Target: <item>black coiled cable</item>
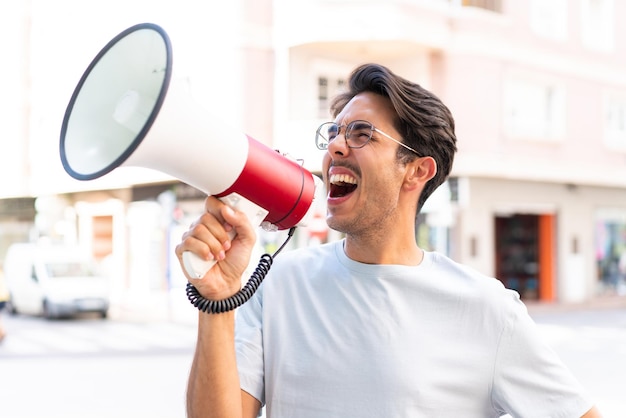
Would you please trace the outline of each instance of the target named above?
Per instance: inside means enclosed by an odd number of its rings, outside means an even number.
[[[242,305],[250,299],[259,287],[273,264],[273,260],[289,241],[295,231],[295,227],[292,227],[289,231],[287,238],[278,250],[272,255],[266,253],[261,256],[258,265],[245,285],[235,294],[228,298],[221,300],[211,300],[204,298],[192,284],[188,282],[186,286],[186,291],[187,297],[193,306],[203,312],[216,314],[233,310]]]

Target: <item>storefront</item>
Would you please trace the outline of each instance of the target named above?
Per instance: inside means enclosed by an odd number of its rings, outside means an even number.
[[[626,294],[626,210],[612,209],[603,209],[597,211],[595,218],[595,251],[598,277],[597,278],[601,284],[603,292],[614,294]]]
[[[504,179],[475,177],[467,179],[468,197],[459,205],[456,226],[452,233],[453,258],[501,281],[508,287],[517,290],[523,299],[563,303],[589,300],[607,293],[624,292],[624,270],[620,273],[620,258],[624,269],[626,262],[626,189],[588,185],[577,185]]]

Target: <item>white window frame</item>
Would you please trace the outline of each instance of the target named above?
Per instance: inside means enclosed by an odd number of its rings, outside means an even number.
[[[566,135],[567,100],[565,85],[561,81],[540,76],[510,74],[505,77],[503,92],[503,105],[504,129],[507,136],[514,139],[548,142],[558,142],[563,141]]]
[[[328,121],[330,117],[329,106],[336,95],[347,88],[348,77],[353,69],[351,64],[326,58],[316,57],[309,65],[311,81],[315,84],[315,93],[316,113],[315,117],[322,121]],[[321,97],[320,86],[320,78],[325,78],[328,82],[326,98]]]
[[[317,88],[318,118],[329,118],[329,108],[330,104],[336,95],[345,90],[346,81],[347,74],[341,75],[333,74],[329,72],[325,72],[322,74],[318,73],[316,78],[317,82]],[[322,92],[322,80],[326,80],[325,92]]]
[[[626,152],[626,92],[620,93],[610,92],[604,94],[604,110],[603,114],[604,136],[604,143],[609,149],[619,151]]]
[[[531,0],[530,7],[530,26],[532,31],[539,36],[556,41],[565,41],[568,36],[568,4],[567,0]]]
[[[590,49],[602,52],[613,52],[615,44],[615,33],[614,0],[581,0],[581,5],[580,9],[581,15],[581,41],[584,46]]]

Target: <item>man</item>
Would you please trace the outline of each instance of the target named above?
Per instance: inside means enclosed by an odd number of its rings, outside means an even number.
[[[318,147],[327,150],[323,159],[323,175],[327,193],[327,224],[345,235],[345,240],[281,254],[256,294],[236,312],[199,315],[198,341],[189,381],[187,401],[189,417],[255,417],[266,404],[268,417],[310,418],[349,417],[495,417],[508,413],[516,417],[596,417],[600,416],[562,363],[538,338],[534,326],[516,292],[504,289],[500,282],[462,266],[437,253],[425,252],[417,246],[414,233],[416,215],[426,199],[448,177],[456,148],[453,116],[435,95],[379,65],[365,65],[356,69],[350,77],[349,91],[337,98],[332,107],[334,122],[322,125],[315,136]],[[183,250],[218,261],[205,277],[192,283],[206,300],[223,300],[237,293],[255,241],[254,230],[244,216],[211,197],[206,199],[206,213],[196,221],[175,250],[180,260]],[[227,234],[233,227],[238,235],[230,241]]]

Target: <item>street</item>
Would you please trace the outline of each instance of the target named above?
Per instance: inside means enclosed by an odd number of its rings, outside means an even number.
[[[530,308],[529,310],[547,341],[586,388],[596,403],[605,418],[619,418],[626,417],[626,398],[625,394],[626,366],[626,306],[621,302],[615,306],[606,308],[565,310],[558,309],[548,310]]]
[[[69,320],[48,321],[40,318],[2,315],[9,334],[0,347],[0,406],[2,418],[68,418],[133,417],[176,418],[185,416],[184,400],[186,381],[196,337],[194,323],[163,320],[144,321],[116,319],[103,320],[87,316]],[[528,308],[543,335],[588,390],[606,418],[620,418],[626,416],[626,398],[623,393],[626,371],[626,309],[616,306],[611,308],[575,310]]]
[[[104,320],[88,317],[71,320],[47,321],[43,319],[20,316],[3,316],[8,335],[0,347],[0,415],[4,418],[59,418],[140,417],[173,418],[186,416],[184,398],[186,381],[195,343],[195,326],[163,322],[145,323]]]

